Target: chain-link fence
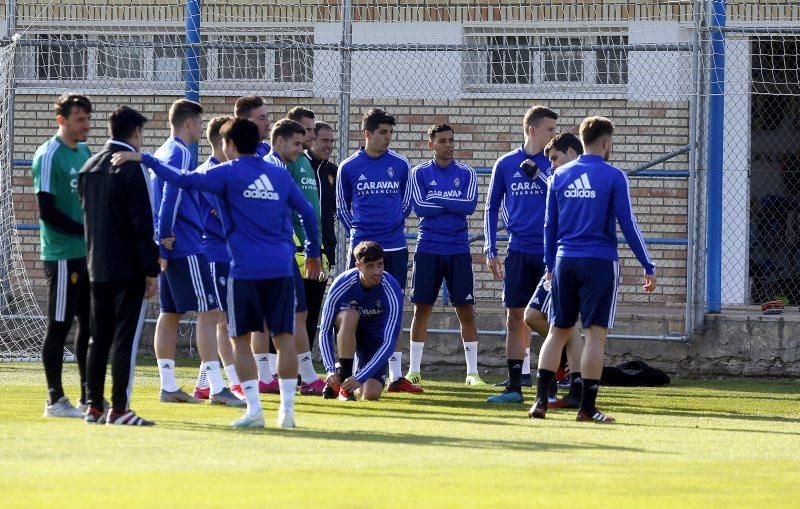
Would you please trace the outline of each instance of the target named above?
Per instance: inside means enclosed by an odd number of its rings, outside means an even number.
[[[422,2],[295,0],[254,1],[188,0],[121,1],[113,0],[6,0],[6,43],[14,57],[14,91],[2,99],[12,113],[14,170],[14,212],[28,276],[40,295],[43,287],[37,249],[36,217],[27,162],[35,150],[55,129],[49,105],[64,90],[88,93],[97,109],[89,145],[97,149],[107,136],[101,120],[121,103],[132,105],[150,117],[145,150],[153,150],[166,138],[168,105],[186,92],[198,93],[207,115],[230,114],[236,97],[255,93],[265,97],[274,121],[298,104],[309,108],[337,129],[339,161],[363,143],[359,120],[366,109],[381,106],[399,119],[392,146],[415,165],[430,158],[425,132],[431,123],[446,122],[456,128],[457,158],[477,169],[481,204],[470,220],[478,311],[496,314],[502,289],[485,268],[482,237],[483,203],[494,160],[523,143],[522,115],[532,104],[545,104],[558,112],[560,131],[573,131],[586,115],[606,115],[617,125],[612,163],[631,173],[633,204],[659,275],[659,290],[648,296],[638,289],[642,269],[622,242],[619,315],[622,335],[679,341],[701,324],[704,311],[726,305],[746,306],[777,298],[795,303],[799,288],[794,259],[798,216],[793,197],[800,182],[795,116],[797,108],[797,40],[789,26],[800,21],[797,7],[788,1],[768,4],[743,0],[430,0]],[[410,251],[415,251],[416,217],[407,221]],[[200,143],[200,160],[208,154],[207,144]]]

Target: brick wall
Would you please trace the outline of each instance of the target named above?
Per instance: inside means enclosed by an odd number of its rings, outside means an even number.
[[[361,113],[372,106],[381,106],[399,119],[393,148],[406,155],[414,165],[429,158],[425,133],[431,123],[446,122],[455,127],[459,146],[457,157],[476,168],[490,168],[498,156],[521,143],[521,118],[526,108],[537,100],[506,99],[412,100],[404,98],[353,102],[349,127],[350,150],[356,149],[362,136],[359,127]],[[559,130],[574,130],[581,119],[590,114],[603,114],[613,119],[617,126],[612,162],[626,170],[688,143],[688,105],[683,103],[636,102],[621,100],[549,100],[541,102],[560,112]],[[685,239],[688,198],[686,179],[635,178],[631,180],[633,202],[645,237]],[[660,287],[655,294],[647,296],[638,291],[641,269],[628,248],[621,249],[621,271],[623,282],[619,298],[621,302],[656,310],[666,305],[677,306],[685,302],[686,272],[686,246],[650,245],[650,252],[658,268]],[[174,97],[160,96],[94,96],[94,128],[88,143],[94,151],[106,140],[105,116],[122,102],[141,109],[149,118],[145,150],[154,150],[167,135],[167,110]],[[14,159],[31,159],[34,149],[56,130],[50,106],[55,96],[17,94],[14,121]],[[14,170],[14,207],[17,223],[36,223],[36,213],[29,168]],[[294,105],[301,104],[315,109],[319,118],[336,125],[338,116],[335,101],[317,98],[275,97],[268,101],[274,118],[279,118]],[[499,305],[501,287],[484,268],[481,242],[472,245],[477,299],[485,306]],[[24,263],[40,297],[44,288],[38,258],[38,232],[20,233]],[[204,97],[203,101],[208,117],[232,112],[234,97]],[[483,174],[479,181],[480,205],[470,221],[472,235],[482,232],[483,208],[489,177]],[[688,169],[687,158],[683,156],[662,166],[671,169]],[[407,224],[408,231],[415,231],[416,217],[411,217]],[[201,156],[208,147],[202,146]]]

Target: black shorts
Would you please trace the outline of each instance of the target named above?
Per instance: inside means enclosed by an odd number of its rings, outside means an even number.
[[[416,252],[414,256],[414,262],[412,274],[412,287],[410,300],[414,303],[434,305],[436,301],[443,281],[446,283],[452,305],[457,306],[475,303],[472,263],[472,256],[468,253],[449,255],[442,255]]]
[[[370,361],[378,352],[383,343],[384,326],[381,320],[362,320],[359,321],[356,333],[356,361],[355,365],[357,373],[359,367],[367,365]],[[388,361],[379,367],[376,375],[370,378],[378,381],[384,388],[386,384],[386,373],[388,369]]]
[[[228,321],[229,333],[232,338],[253,332],[263,332],[265,322],[272,336],[286,333],[294,335],[295,294],[295,285],[293,275],[282,278],[278,278],[254,280],[229,278],[228,283]]]
[[[504,263],[503,304],[505,308],[523,308],[527,306],[545,270],[543,254],[532,254],[514,250],[509,250]]]
[[[86,258],[76,258],[76,259],[52,261],[43,261],[44,274],[48,283],[48,320],[56,322],[65,322],[72,323],[73,319],[78,313],[82,306],[88,307],[90,299],[89,283]]]
[[[552,311],[549,318],[552,325],[561,328],[569,328],[575,325],[579,316],[584,329],[594,325],[610,329],[613,325],[615,313],[619,273],[618,261],[584,257],[578,258],[557,257],[552,282]]]

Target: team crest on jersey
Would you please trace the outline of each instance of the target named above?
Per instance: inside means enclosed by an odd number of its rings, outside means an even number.
[[[224,277],[220,277],[219,279],[219,283],[221,286],[225,286],[226,284],[226,279]]]
[[[376,300],[375,303],[375,307],[380,309],[381,307],[382,309],[382,304],[381,300]]]
[[[214,305],[216,304],[214,296],[212,294],[208,294],[207,297],[208,301],[210,305]]]
[[[333,175],[328,175],[328,181],[330,185],[334,185],[334,183],[335,179]]]
[[[460,180],[457,176],[454,180],[454,186],[459,187],[460,185]]]
[[[76,272],[72,272],[70,275],[70,280],[72,284],[76,284],[77,283],[79,278],[79,274]]]
[[[387,173],[389,177],[393,177],[394,175],[394,170],[391,166],[387,168]]]

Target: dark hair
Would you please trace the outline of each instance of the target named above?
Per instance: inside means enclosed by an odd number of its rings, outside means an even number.
[[[285,117],[298,122],[304,118],[315,119],[315,115],[313,111],[309,109],[305,108],[301,106],[297,106],[288,111]]]
[[[382,124],[388,124],[394,126],[396,125],[396,119],[392,116],[388,114],[384,109],[375,108],[366,112],[362,117],[361,128],[372,133]]]
[[[566,154],[568,149],[572,148],[576,154],[580,155],[583,154],[583,147],[578,137],[571,133],[561,133],[557,135],[545,146],[544,151],[545,155],[549,155],[549,150],[554,149]]]
[[[314,130],[315,134],[318,134],[320,130],[324,129],[328,129],[332,131],[333,131],[333,127],[329,124],[327,122],[321,121],[316,121],[315,124]]]
[[[528,109],[523,119],[523,127],[527,133],[527,128],[531,126],[536,127],[541,119],[546,118],[550,118],[554,120],[558,120],[558,114],[552,110],[544,106],[536,105]]]
[[[260,140],[258,126],[252,121],[248,119],[235,118],[229,120],[222,125],[220,129],[220,136],[225,140],[233,143],[236,147],[238,152],[243,155],[251,155],[255,154]]]
[[[125,106],[121,106],[108,116],[108,124],[112,139],[123,140],[129,139],[133,134],[137,128],[142,128],[147,121],[146,117],[131,107]]]
[[[202,106],[198,103],[187,99],[178,99],[172,103],[169,112],[169,122],[174,127],[181,127],[186,120],[196,118],[202,114],[203,110]]]
[[[356,261],[367,263],[379,260],[384,258],[384,250],[379,243],[372,241],[363,241],[357,244],[353,250],[353,256]]]
[[[428,129],[427,134],[430,140],[433,141],[435,137],[438,133],[449,131],[454,132],[454,129],[450,125],[443,123],[438,124],[434,124]]]
[[[221,142],[220,130],[225,123],[235,118],[231,116],[218,116],[211,119],[208,123],[206,130],[206,136],[212,146],[217,145]]]
[[[236,100],[234,108],[234,116],[238,118],[247,118],[254,109],[264,106],[265,103],[263,98],[259,96],[243,96]]]
[[[274,145],[277,139],[279,138],[289,139],[295,134],[301,134],[305,136],[306,130],[301,124],[293,120],[285,118],[276,122],[271,129],[270,138],[271,143]]]
[[[599,116],[592,116],[584,119],[581,124],[579,130],[580,136],[584,146],[590,145],[603,136],[611,136],[614,131],[614,125],[608,118]]]
[[[74,108],[79,108],[90,114],[92,110],[92,106],[90,100],[86,97],[82,95],[65,93],[58,97],[54,104],[54,109],[56,114],[68,118],[71,114]]]

